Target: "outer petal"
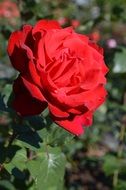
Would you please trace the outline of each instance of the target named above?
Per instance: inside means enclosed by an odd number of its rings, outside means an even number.
[[[35,25],[33,30],[32,33],[33,35],[38,32],[41,32],[43,30],[58,29],[62,28],[61,27],[59,23],[57,21],[53,20],[47,20],[41,19],[43,20],[38,21],[36,25]]]
[[[83,126],[84,128],[84,126],[88,126],[92,124],[92,114],[91,112],[87,112],[82,115],[76,116],[74,118],[70,118],[70,117],[67,119],[56,118],[52,116],[53,120],[59,125],[65,129],[73,134],[78,136],[79,135],[83,134],[84,130]]]
[[[103,53],[103,48],[99,47],[97,44],[93,43],[89,43],[90,47],[91,47],[90,50],[92,52],[93,58],[95,61],[94,65],[96,69],[96,66],[98,68],[102,68],[102,71],[104,75],[109,71],[109,70],[105,64],[103,58],[104,58],[103,55],[104,51]]]
[[[97,50],[102,56],[104,52],[103,48],[102,48],[95,43],[94,43],[90,41],[89,40],[89,45],[96,50]]]
[[[83,90],[88,90],[92,89],[96,87],[100,84],[106,84],[106,79],[102,72],[103,71],[100,71],[96,69],[97,70],[93,69],[88,71],[85,73],[85,81],[82,83],[81,88],[85,89]]]
[[[17,31],[12,33],[9,40],[7,50],[12,64],[14,68],[20,72],[26,72],[27,66],[26,66],[28,62],[28,59],[33,56],[31,50],[27,45],[31,43],[31,39],[29,43],[28,41],[29,41],[28,39],[30,35],[32,27],[30,25],[26,25],[24,26],[22,31]],[[25,43],[26,41],[26,44]]]
[[[52,117],[55,123],[57,123],[57,124],[65,129],[71,133],[78,136],[79,135],[83,134],[84,130],[82,126],[81,117],[76,116],[73,120],[69,120],[69,119],[64,120],[60,119],[60,120],[56,118],[54,118]]]
[[[27,54],[26,56],[26,51],[20,47],[20,41],[24,40],[23,39],[23,36],[21,31],[17,31],[17,32],[12,33],[10,37],[7,50],[12,64],[15,69],[21,72],[23,72],[27,69],[26,68],[25,66],[28,61]]]
[[[80,39],[85,43],[87,44],[89,41],[89,37],[85,35],[81,34],[77,34]]]
[[[21,77],[21,79],[24,85],[27,89],[33,98],[35,98],[41,101],[46,101],[44,97],[38,87],[27,80],[23,77]]]
[[[35,115],[39,114],[47,107],[47,103],[44,101],[39,101],[41,100],[37,99],[36,98],[31,96],[31,95],[24,85],[21,78],[20,77],[14,82],[13,91],[14,89],[15,98],[12,105],[13,107],[20,115],[25,116]]]
[[[18,47],[21,45],[19,44],[25,43],[26,40],[27,42],[27,38],[31,32],[32,28],[32,26],[30,25],[24,25],[22,30],[20,31],[16,31],[11,34],[8,45],[7,49],[10,55],[11,54],[12,54],[16,45]]]

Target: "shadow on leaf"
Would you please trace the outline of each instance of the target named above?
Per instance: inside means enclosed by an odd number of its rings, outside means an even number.
[[[36,131],[32,131],[31,129],[31,131],[24,133],[20,133],[18,137],[18,139],[22,141],[31,145],[32,146],[37,147],[35,148],[40,148],[39,142],[40,144],[42,141],[42,140]]]
[[[17,145],[12,145],[6,149],[6,158],[8,158],[10,160],[14,159],[12,158],[17,154],[15,153],[21,149],[22,148]]]

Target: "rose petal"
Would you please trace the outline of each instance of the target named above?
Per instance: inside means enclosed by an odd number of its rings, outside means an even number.
[[[40,79],[41,81],[40,76],[35,66],[34,62],[30,61],[29,60],[28,67],[30,76],[34,84],[35,82],[36,86],[43,87],[41,86],[41,82]]]
[[[69,116],[69,118],[65,120],[60,118],[61,119],[58,119],[52,116],[53,120],[59,125],[65,129],[73,134],[78,136],[79,135],[83,134],[84,132],[84,128],[82,127],[87,126],[88,126],[92,124],[92,112],[87,112],[82,115],[78,116],[75,116],[72,120]]]
[[[41,19],[43,20],[38,21],[34,27],[32,33],[34,35],[39,32],[43,31],[44,30],[57,29],[61,29],[61,27],[59,23],[57,21],[53,20],[47,20]]]
[[[24,85],[23,86],[22,79],[20,77],[14,82],[14,86],[13,87],[15,95],[14,100],[12,105],[13,107],[20,115],[25,116],[35,115],[39,114],[47,107],[47,103],[43,101],[43,102],[38,100],[38,99],[32,97],[31,95]]]
[[[63,42],[68,36],[70,36],[73,31],[72,28],[68,27],[69,28],[61,29],[56,31],[52,30],[49,30],[44,37],[44,41],[45,47],[46,52],[50,58],[56,57],[56,53],[57,51],[56,51],[58,48],[61,49]],[[58,55],[58,57],[61,52],[59,51],[58,51]]]
[[[86,106],[89,110],[93,110],[97,108],[99,105],[105,101],[105,96],[106,98],[107,93],[103,85],[99,84],[96,88],[90,90],[84,91],[69,95],[67,95],[63,89],[58,91],[57,89],[57,93],[53,93],[52,91],[52,96],[60,103],[58,104],[66,105],[71,108],[76,108],[74,107],[83,105]]]
[[[53,119],[56,124],[57,122],[57,124],[71,133],[78,136],[79,135],[83,134],[84,130],[82,126],[82,122],[81,119],[82,121],[81,117],[76,116],[75,118],[71,120],[67,119],[66,120],[62,119],[59,119],[58,117],[58,119],[52,116]]]
[[[36,86],[27,80],[26,78],[22,77],[21,77],[20,81],[21,79],[24,85],[27,89],[33,98],[35,98],[41,101],[46,101],[46,100],[42,94],[42,93],[37,86]]]
[[[69,116],[69,112],[68,114],[65,110],[63,111],[57,107],[51,104],[48,104],[49,109],[53,116],[54,115],[56,117],[65,118]]]
[[[24,25],[22,31],[23,29],[24,43],[24,44],[30,48],[31,49],[33,49],[34,45],[34,40],[32,36],[32,28],[34,28],[30,25]]]
[[[100,84],[106,84],[106,80],[105,76],[104,76],[102,71],[95,69],[91,69],[93,70],[88,70],[85,74],[85,79],[83,83],[81,84],[81,88],[85,89],[83,90],[88,90],[93,89]]]
[[[38,42],[38,44],[36,44],[36,50],[37,48],[36,56],[37,62],[36,66],[37,68],[40,72],[45,69],[46,64],[45,55],[44,48],[44,44],[43,39],[40,39]]]
[[[90,41],[89,40],[89,45],[96,50],[97,50],[102,56],[104,52],[103,48],[102,48],[95,43]]]
[[[87,44],[89,41],[89,37],[85,35],[81,34],[77,34],[80,39],[85,43]]]
[[[28,60],[26,53],[27,52],[20,47],[20,41],[23,40],[22,32],[18,31],[13,33],[12,33],[9,40],[8,45],[8,46],[7,50],[12,64],[14,68],[21,72],[23,72],[27,69],[26,68],[25,66]]]
[[[27,68],[28,59],[31,58],[33,58],[33,55],[30,48],[29,47],[25,45],[25,41],[28,36],[28,35],[30,32],[32,27],[28,25],[26,25],[23,27],[23,31],[17,31],[12,33],[9,40],[7,50],[12,64],[14,68],[20,72],[26,72]]]
[[[89,48],[87,46],[89,45],[87,44],[82,40],[81,39],[78,35],[77,33],[72,33],[70,37],[66,39],[63,43],[63,46],[68,48],[73,52],[76,57],[88,57],[89,60],[90,56],[89,58],[90,53]]]

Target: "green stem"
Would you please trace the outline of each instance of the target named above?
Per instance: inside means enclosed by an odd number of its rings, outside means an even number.
[[[118,177],[119,173],[118,169],[114,171],[113,180],[113,187],[115,188],[117,186],[118,182]]]
[[[124,141],[125,135],[125,131],[126,127],[124,123],[121,127],[119,139],[119,144],[117,154],[117,158],[120,159],[122,157],[123,153]],[[115,188],[117,186],[118,182],[119,174],[119,170],[117,170],[119,169],[115,170],[113,177],[113,187]]]

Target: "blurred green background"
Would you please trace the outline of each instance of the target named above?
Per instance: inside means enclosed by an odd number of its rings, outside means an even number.
[[[12,131],[13,116],[5,109],[3,101],[6,103],[11,91],[11,85],[13,80],[16,76],[16,72],[11,65],[6,50],[8,39],[11,33],[15,30],[20,28],[22,24],[28,23],[34,25],[36,21],[43,18],[52,19],[56,19],[64,27],[71,25],[74,27],[77,32],[87,34],[90,38],[90,39],[99,44],[104,48],[105,61],[110,70],[107,76],[108,82],[106,87],[108,91],[108,95],[106,103],[99,108],[95,114],[93,126],[87,128],[85,133],[83,136],[73,138],[64,149],[67,159],[64,182],[64,190],[126,190],[126,120],[126,0],[51,0],[17,0],[13,1],[7,0],[2,0],[0,3],[0,148],[0,190],[32,190],[32,185],[27,184],[27,177],[23,178],[23,181],[18,175],[13,177],[9,175],[7,171],[2,170],[3,154],[4,149],[2,149],[7,143]]]

